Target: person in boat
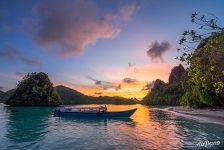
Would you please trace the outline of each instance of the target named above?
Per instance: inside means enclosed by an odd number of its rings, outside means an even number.
[[[107,106],[105,104],[104,106],[100,106],[99,109],[99,113],[103,113],[107,112]]]
[[[107,106],[105,104],[104,108],[104,112],[107,112]]]
[[[99,108],[99,113],[100,113],[104,112],[104,108],[105,107],[101,106]]]

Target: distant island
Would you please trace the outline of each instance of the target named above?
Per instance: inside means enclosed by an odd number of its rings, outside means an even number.
[[[117,97],[101,96],[97,97],[89,96],[83,94],[77,91],[70,88],[66,87],[62,85],[58,85],[60,86],[56,86],[55,88],[58,94],[59,94],[64,105],[68,105],[83,104],[135,104],[140,103],[140,101],[136,99],[129,99],[121,97]]]
[[[184,90],[181,84],[182,84],[182,81],[186,75],[186,71],[182,65],[180,63],[180,65],[175,67],[171,70],[171,74],[170,74],[168,83],[166,83],[163,81],[159,79],[156,79],[152,86],[153,86],[152,88],[147,95],[143,98],[142,103],[142,104],[151,105],[180,105],[180,101],[181,97],[184,93]]]
[[[97,97],[89,96],[83,94],[77,91],[67,87],[61,85],[54,87],[53,88],[53,83],[51,83],[49,78],[47,74],[43,72],[38,73],[34,72],[33,73],[27,74],[19,83],[17,87],[17,89],[13,89],[6,92],[0,92],[0,102],[3,103],[13,106],[55,106],[63,104],[64,105],[88,104],[136,104],[140,102],[136,99],[129,99],[121,97],[117,97],[101,96]]]
[[[38,72],[40,73],[32,72],[34,73],[29,73],[25,76],[23,77],[22,81],[19,81],[17,87],[14,92],[11,92],[11,95],[8,94],[9,97],[5,99],[5,104],[7,104],[13,106],[56,106],[62,104],[60,96],[57,93],[47,74],[43,72]]]

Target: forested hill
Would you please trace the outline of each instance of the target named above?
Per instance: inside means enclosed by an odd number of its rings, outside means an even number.
[[[60,97],[63,104],[63,105],[67,105],[86,104],[126,104],[136,104],[140,102],[136,99],[128,99],[121,97],[112,97],[106,96],[94,97],[85,95],[73,89],[61,85],[55,87],[56,92],[57,92]],[[0,95],[0,103],[5,103],[9,97],[13,95],[14,94],[16,90],[15,89],[5,92],[1,92]]]
[[[6,100],[10,98],[9,97],[15,92],[15,89],[11,89],[13,90],[10,90],[6,92],[1,92],[0,95],[0,103],[5,103]]]
[[[201,16],[196,12],[191,15],[191,22],[199,26],[200,32],[193,30],[188,30],[184,31],[179,42],[181,48],[176,49],[183,54],[176,58],[186,65],[187,68],[185,72],[182,66],[173,68],[170,75],[168,84],[164,82],[160,80],[156,80],[154,86],[146,97],[141,101],[145,104],[166,105],[184,105],[196,108],[201,107],[220,107],[224,108],[224,27],[217,24],[218,20],[216,17],[210,19],[203,15]]]
[[[63,105],[67,105],[84,104],[134,104],[139,103],[139,101],[135,99],[128,99],[120,97],[110,97],[106,96],[94,97],[85,95],[77,91],[70,88],[66,87],[62,85],[58,85],[60,86],[56,86],[55,88],[57,92],[60,96],[62,100],[63,104]]]
[[[169,78],[169,82],[167,83],[159,79],[155,80],[153,87],[149,92],[143,99],[142,103],[144,104],[157,105],[180,105],[180,100],[184,92],[184,90],[182,86],[182,79],[183,81],[186,74],[186,71],[182,65],[181,64],[178,66],[174,67],[171,71]]]

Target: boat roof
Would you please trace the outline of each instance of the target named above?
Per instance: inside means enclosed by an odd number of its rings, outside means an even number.
[[[77,109],[91,109],[92,110],[97,109],[97,110],[103,107],[104,106],[94,107],[81,107],[67,106],[62,107],[64,108]]]

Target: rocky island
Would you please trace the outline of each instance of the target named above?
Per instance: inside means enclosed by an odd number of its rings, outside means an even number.
[[[29,73],[24,77],[23,77],[22,81],[19,81],[17,87],[17,88],[13,94],[6,100],[5,104],[7,104],[13,106],[56,106],[62,104],[60,96],[57,93],[47,74],[43,72],[39,72],[39,73],[34,72],[30,74]]]
[[[186,75],[186,71],[182,65],[181,64],[178,66],[176,66],[172,69],[170,74],[168,83],[166,83],[163,81],[159,79],[156,79],[151,90],[143,99],[142,103],[144,104],[155,105],[180,105],[180,99],[184,92],[184,90],[182,86],[182,81],[185,77]]]

